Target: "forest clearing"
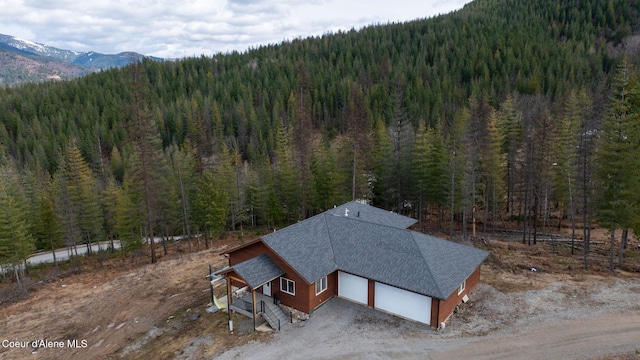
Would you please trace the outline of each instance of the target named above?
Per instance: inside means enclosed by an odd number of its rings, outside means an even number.
[[[491,351],[494,344],[505,358],[516,358],[515,349],[535,358],[637,358],[640,353],[639,304],[640,218],[640,0],[540,0],[475,0],[458,12],[427,19],[383,25],[262,46],[245,52],[160,62],[146,60],[67,81],[0,88],[0,319],[0,359],[245,358],[258,354],[287,357],[282,348],[315,357],[313,344],[333,341],[326,357],[347,358],[370,355],[385,358],[438,357],[468,358],[467,345]],[[416,230],[485,249],[492,254],[482,265],[480,283],[468,304],[439,332],[347,304],[340,321],[322,322],[318,316],[278,334],[250,332],[239,321],[235,334],[228,334],[226,314],[204,312],[212,296],[205,275],[228,264],[221,251],[310,218],[341,204],[357,200],[419,221]],[[32,255],[116,240],[122,245],[119,253],[102,252],[53,265],[23,266]],[[205,241],[147,244],[179,234],[203,234]],[[327,310],[344,301],[336,298],[318,310],[336,315]]]
[[[6,325],[0,335],[3,340],[23,342],[45,339],[53,342],[86,341],[86,347],[70,348],[1,348],[0,355],[2,359],[21,359],[28,355],[36,359],[109,358],[173,358],[194,359],[222,357],[243,358],[256,353],[251,350],[272,343],[296,347],[301,341],[290,341],[281,333],[253,332],[251,327],[238,322],[235,334],[228,334],[226,313],[209,314],[205,310],[210,300],[209,286],[205,278],[209,264],[218,269],[226,265],[226,259],[218,253],[242,242],[237,239],[217,240],[211,249],[189,254],[176,252],[162,258],[155,264],[134,265],[128,259],[124,266],[120,258],[107,259],[100,267],[95,258],[83,259],[84,272],[52,279],[37,285],[26,299],[4,305],[0,311]],[[593,353],[589,341],[572,342],[580,358],[608,358],[635,359],[640,348],[640,339],[631,345],[623,339],[634,328],[624,327],[624,321],[639,317],[640,291],[636,273],[620,270],[608,272],[606,256],[593,257],[588,271],[582,270],[580,253],[571,256],[569,247],[544,242],[534,246],[524,245],[516,241],[490,240],[473,244],[490,251],[492,255],[482,267],[481,284],[472,294],[472,300],[450,319],[447,328],[440,332],[360,306],[346,307],[354,314],[315,333],[313,322],[322,322],[325,316],[312,317],[305,329],[292,325],[286,330],[287,336],[323,337],[336,331],[332,326],[346,326],[337,330],[376,340],[377,347],[361,341],[364,353],[412,356],[458,351],[464,355],[471,343],[487,339],[508,343],[514,334],[526,334],[529,328],[568,326],[573,322],[596,321],[603,330],[587,336],[605,336],[608,345]],[[338,343],[328,355],[347,356],[355,347],[352,343]],[[626,265],[638,267],[637,242],[632,240]],[[551,341],[547,331],[534,332],[530,336],[546,336],[540,342]],[[595,231],[596,236],[606,245],[606,232]],[[602,340],[598,340],[592,346],[602,346]],[[44,269],[31,271],[32,277]],[[535,345],[536,338],[526,338]],[[5,280],[3,288],[12,285]]]

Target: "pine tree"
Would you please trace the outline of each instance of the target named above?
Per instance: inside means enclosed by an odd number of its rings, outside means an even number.
[[[107,179],[106,187],[102,190],[101,202],[104,218],[104,227],[106,236],[110,243],[111,252],[113,253],[115,250],[114,240],[118,238],[118,200],[123,190],[112,176]]]
[[[519,158],[518,153],[522,146],[523,126],[522,114],[517,110],[516,103],[516,99],[510,94],[502,104],[497,114],[498,120],[497,125],[501,132],[501,136],[503,140],[502,152],[506,154],[506,167],[505,171],[507,192],[506,197],[507,212],[513,218],[515,207],[515,194],[517,183],[517,169],[519,166]]]
[[[326,142],[319,150],[313,153],[311,163],[311,203],[314,213],[322,212],[331,208],[332,206],[343,203],[351,197],[351,192],[347,192],[342,185],[348,183],[348,174],[342,174],[338,171],[337,156],[334,151]]]
[[[39,235],[43,241],[48,241],[48,246],[51,251],[56,269],[58,268],[58,264],[56,256],[56,249],[63,246],[62,230],[60,228],[60,224],[58,219],[56,216],[53,201],[50,194],[44,193],[40,200],[38,208],[39,215],[38,219],[40,232]]]
[[[597,150],[596,177],[598,184],[596,191],[596,217],[599,224],[610,231],[610,247],[609,270],[613,271],[614,263],[615,230],[635,227],[639,222],[640,206],[640,199],[638,191],[640,184],[640,162],[637,155],[640,147],[640,133],[638,127],[640,120],[640,115],[631,105],[631,100],[632,89],[629,76],[630,66],[624,58],[618,69],[614,86],[614,91],[607,114],[603,120],[599,146]]]
[[[450,236],[454,237],[454,226],[456,214],[461,215],[462,221],[462,236],[464,239],[467,235],[467,221],[470,200],[469,181],[467,169],[470,161],[466,142],[467,128],[470,116],[469,109],[465,108],[456,114],[448,125],[447,132],[447,136],[445,140],[445,149],[450,156],[448,156],[447,172],[448,200],[450,211]]]
[[[7,265],[13,270],[16,281],[23,296],[27,295],[27,288],[25,270],[26,260],[32,253],[35,249],[35,240],[33,236],[30,232],[28,223],[25,217],[26,211],[26,200],[22,194],[20,180],[18,174],[10,167],[5,166],[0,169],[0,264]]]
[[[564,214],[568,214],[571,222],[572,230],[572,254],[574,250],[574,246],[576,219],[576,203],[579,154],[576,150],[579,146],[580,130],[580,125],[589,114],[590,105],[584,89],[578,92],[572,91],[569,95],[566,104],[565,112],[563,117],[561,117],[554,148],[554,159],[553,163],[554,177],[553,186],[554,192],[553,196],[561,208]]]
[[[196,157],[195,150],[191,148],[190,144],[186,142],[181,149],[175,145],[171,145],[165,149],[163,164],[167,164],[163,170],[164,187],[166,192],[162,199],[160,199],[160,213],[158,224],[163,234],[163,245],[166,255],[166,244],[164,240],[167,236],[174,235],[176,230],[180,233],[186,235],[190,242],[193,230],[190,218],[190,201],[189,196],[193,187],[196,168]],[[208,238],[205,236],[205,244],[208,249]]]
[[[375,176],[373,179],[373,205],[387,209],[391,208],[395,205],[393,199],[394,179],[394,165],[393,146],[391,137],[383,121],[379,120],[376,123],[373,133],[373,152],[374,172]]]
[[[278,128],[276,140],[277,144],[276,151],[276,158],[273,165],[274,169],[275,191],[279,203],[286,223],[292,223],[300,219],[300,193],[298,176],[294,169],[293,160],[293,152],[290,144],[291,134],[283,119]]]
[[[496,111],[491,109],[487,125],[486,134],[486,138],[481,148],[480,161],[480,171],[482,175],[482,180],[484,193],[483,196],[485,214],[484,217],[484,232],[486,233],[489,220],[489,213],[491,213],[492,230],[494,230],[496,217],[501,215],[499,205],[503,197],[504,180],[503,171],[504,154],[502,151],[503,138],[498,128],[498,116]]]
[[[66,231],[65,236],[69,244],[75,248],[79,244],[86,244],[89,256],[91,253],[91,246],[93,242],[100,241],[103,237],[103,216],[100,206],[99,193],[95,176],[82,156],[76,143],[73,139],[68,146],[57,178],[57,208],[62,217],[61,221]]]
[[[158,166],[161,162],[158,152],[160,141],[155,125],[158,117],[149,107],[148,90],[148,80],[146,79],[142,63],[136,63],[130,67],[132,99],[128,125],[132,142],[135,148],[137,162],[132,165],[130,180],[134,182],[141,193],[140,199],[144,217],[144,234],[149,245],[152,264],[157,261],[155,250],[156,246],[154,236],[156,223],[158,219],[160,211],[159,199],[160,195],[159,172]]]
[[[194,222],[202,226],[203,232],[210,232],[214,235],[219,234],[224,228],[229,210],[228,203],[229,198],[226,190],[225,179],[216,176],[213,172],[205,172],[197,179],[191,202],[192,209],[191,216]]]
[[[144,236],[144,214],[140,205],[141,201],[140,197],[142,196],[140,192],[137,188],[137,180],[131,178],[125,174],[124,182],[122,187],[122,191],[116,191],[117,206],[116,213],[116,231],[120,239],[121,249],[123,260],[128,253],[133,252],[135,261],[137,261],[138,255],[144,244],[143,240]]]

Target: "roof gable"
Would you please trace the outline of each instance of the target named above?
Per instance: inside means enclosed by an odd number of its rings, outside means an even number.
[[[286,273],[266,254],[263,254],[242,262],[235,265],[228,269],[235,271],[239,276],[243,278],[253,290],[269,281],[274,279]]]
[[[448,241],[430,235],[414,232],[411,233],[422,257],[429,268],[434,282],[437,286],[440,294],[437,297],[435,293],[432,295],[444,300],[453,293],[464,280],[488,257],[489,253],[474,247]]]
[[[275,252],[294,269],[310,284],[316,281],[322,277],[336,270],[336,264],[334,260],[334,252],[330,241],[327,227],[325,221],[324,215],[320,214],[306,220],[269,234],[262,237],[263,242]]]

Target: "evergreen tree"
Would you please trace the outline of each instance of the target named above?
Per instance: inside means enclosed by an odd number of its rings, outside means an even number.
[[[343,185],[349,182],[348,178],[348,174],[341,173],[338,168],[338,157],[334,150],[328,144],[324,144],[319,150],[313,153],[311,163],[311,202],[314,213],[325,211],[336,205],[346,202],[351,196],[350,192],[347,192]]]
[[[228,202],[229,197],[225,189],[225,179],[216,176],[213,172],[205,172],[197,179],[196,184],[191,202],[192,208],[191,216],[194,222],[202,226],[203,232],[210,232],[215,235],[220,233],[225,228],[227,216],[229,211]]]
[[[106,236],[110,244],[111,252],[115,252],[114,240],[118,238],[118,202],[123,190],[113,177],[107,179],[106,187],[102,191],[101,201],[104,217],[104,227]]]
[[[487,225],[491,216],[492,230],[495,230],[496,217],[500,216],[500,205],[503,199],[504,179],[504,168],[503,170],[504,154],[502,151],[502,145],[504,141],[498,127],[498,123],[499,119],[496,111],[491,108],[486,130],[486,138],[481,148],[480,155],[480,171],[482,178],[482,188],[484,193],[482,197],[484,210],[484,232],[487,233]]]
[[[288,224],[300,220],[300,191],[299,186],[300,182],[294,168],[293,161],[293,154],[290,143],[291,135],[288,127],[283,120],[278,128],[277,137],[276,158],[273,165],[274,169],[274,181],[275,191],[284,221]]]
[[[137,187],[137,180],[132,179],[125,174],[125,178],[122,187],[122,191],[116,191],[115,194],[117,200],[116,217],[116,231],[120,240],[123,262],[126,255],[133,252],[135,261],[137,261],[139,252],[144,247],[144,215],[140,205],[141,199],[141,194]]]
[[[56,256],[56,249],[62,247],[64,243],[62,236],[62,232],[58,218],[56,216],[53,201],[50,194],[46,193],[39,199],[38,210],[39,214],[38,219],[38,231],[37,236],[44,242],[46,241],[47,248],[51,250],[56,270],[58,267],[58,262]]]
[[[575,240],[577,183],[578,176],[579,154],[576,150],[578,149],[580,137],[580,125],[589,114],[591,106],[585,90],[570,92],[566,105],[564,116],[560,117],[560,122],[554,149],[554,177],[553,186],[554,192],[553,196],[557,202],[563,213],[563,218],[567,213],[571,221],[572,233],[572,254],[574,250],[573,240]],[[560,221],[558,225],[560,228]]]
[[[86,244],[88,253],[91,254],[91,244],[103,239],[103,216],[100,206],[97,181],[87,163],[82,156],[76,143],[73,139],[68,146],[62,162],[58,181],[57,208],[62,217],[62,223],[66,231],[65,237],[71,246],[75,247],[79,244]]]
[[[18,175],[11,167],[3,166],[0,170],[0,263],[12,270],[21,293],[25,297],[27,293],[26,275],[25,274],[26,260],[32,253],[35,249],[35,239],[29,230],[29,226],[25,215],[27,212],[25,208],[26,200],[21,190],[22,186]]]
[[[141,194],[139,200],[143,210],[144,234],[150,249],[152,264],[157,261],[155,248],[156,248],[154,232],[160,211],[160,179],[158,166],[161,162],[158,153],[160,142],[155,126],[158,116],[149,107],[148,90],[148,82],[141,62],[130,66],[130,80],[132,95],[129,118],[130,137],[135,149],[135,162],[130,170],[131,174],[130,180]]]
[[[501,151],[506,154],[506,166],[505,170],[507,191],[506,198],[507,211],[511,217],[513,217],[515,208],[516,196],[515,198],[516,187],[518,183],[517,178],[517,171],[520,161],[518,153],[522,146],[523,126],[522,114],[517,109],[516,102],[516,98],[510,95],[505,99],[497,113],[498,121],[497,125],[500,130],[503,143]]]
[[[464,108],[451,120],[446,131],[448,136],[445,139],[445,149],[449,155],[447,167],[448,195],[448,202],[450,214],[450,236],[454,238],[454,225],[456,216],[459,215],[462,220],[462,236],[464,239],[467,235],[467,221],[469,206],[469,183],[468,174],[465,170],[468,168],[469,160],[468,148],[466,142],[467,128],[470,116],[469,109]]]
[[[394,168],[393,163],[394,159],[393,154],[393,147],[392,140],[383,121],[377,121],[376,125],[373,132],[373,142],[374,172],[375,176],[373,179],[373,205],[387,209],[394,207],[393,198]]]
[[[638,126],[640,122],[640,112],[632,106],[632,88],[629,75],[630,67],[625,58],[619,66],[614,86],[614,91],[607,114],[603,121],[599,145],[597,150],[596,177],[598,184],[596,188],[596,217],[599,224],[610,231],[610,246],[609,269],[613,272],[614,262],[615,230],[636,227],[640,223],[638,215],[640,211],[640,199],[638,191],[640,187],[640,163],[637,155],[640,148],[640,132]]]
[[[181,149],[171,146],[166,150],[166,154],[169,158],[171,179],[169,189],[170,195],[163,205],[164,212],[162,217],[165,221],[165,227],[172,227],[177,224],[181,224],[180,228],[190,241],[192,234],[190,215],[191,209],[189,199],[189,195],[192,191],[194,180],[196,166],[195,161],[195,155],[191,147],[187,144]],[[208,249],[208,239],[205,233],[205,244]]]

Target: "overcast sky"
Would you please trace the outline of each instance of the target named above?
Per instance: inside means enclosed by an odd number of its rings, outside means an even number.
[[[412,20],[447,13],[462,7],[471,0],[327,0],[306,1],[286,0],[0,0],[0,33],[68,50],[83,51],[93,51],[112,54],[124,51],[133,51],[147,55],[175,58],[205,55],[236,50],[241,52],[253,47],[344,30],[357,29],[367,25]]]

